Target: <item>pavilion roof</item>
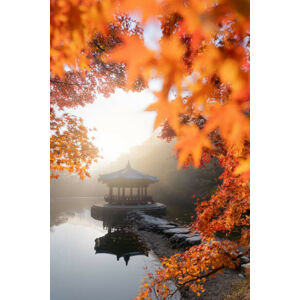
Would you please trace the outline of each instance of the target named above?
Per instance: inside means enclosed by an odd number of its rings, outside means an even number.
[[[100,175],[98,179],[100,181],[106,183],[123,180],[123,181],[142,182],[150,183],[154,183],[159,181],[157,177],[142,173],[132,168],[129,162],[128,161],[127,167],[118,171],[106,174]]]

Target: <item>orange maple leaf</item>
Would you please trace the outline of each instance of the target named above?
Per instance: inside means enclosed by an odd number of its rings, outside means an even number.
[[[146,111],[156,111],[157,115],[154,124],[154,130],[162,124],[162,122],[168,119],[168,122],[175,131],[178,131],[180,126],[179,119],[179,115],[185,111],[185,108],[182,102],[182,98],[176,98],[175,100],[169,101],[164,96],[163,90],[162,92],[159,92],[155,93],[158,97],[158,101],[149,105],[146,109]]]
[[[241,110],[237,103],[227,103],[224,105],[219,105],[215,104],[207,109],[209,110],[209,118],[205,125],[205,129],[209,132],[219,128],[220,132],[222,136],[230,146],[234,145],[238,147],[243,145],[243,141],[245,138],[249,138],[250,130],[250,124],[249,119]]]
[[[174,148],[175,150],[179,151],[178,160],[178,166],[182,166],[190,154],[192,156],[194,167],[200,167],[200,161],[202,153],[203,147],[211,147],[210,142],[205,132],[206,131],[200,131],[196,125],[191,126],[182,126],[181,130],[181,134],[178,136],[178,140]]]
[[[107,58],[107,61],[111,61],[119,63],[125,63],[127,68],[128,84],[130,87],[140,75],[141,77],[144,69],[141,67],[147,65],[150,60],[154,57],[154,52],[150,50],[146,47],[141,39],[135,36],[131,36],[125,35],[123,37],[123,41],[121,45],[114,48],[111,52]]]

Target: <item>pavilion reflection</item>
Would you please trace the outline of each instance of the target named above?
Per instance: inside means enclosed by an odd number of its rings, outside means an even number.
[[[92,215],[93,218],[103,222],[103,228],[107,230],[107,234],[101,237],[95,239],[95,254],[99,254],[104,253],[108,254],[115,255],[118,261],[123,257],[127,267],[130,257],[140,255],[148,256],[149,250],[144,242],[133,232],[125,214],[112,214],[98,217]]]
[[[148,256],[149,249],[148,249],[143,241],[139,239],[138,235],[131,231],[125,228],[119,229],[113,231],[109,231],[106,235],[95,239],[95,254],[102,253],[111,254],[116,256],[118,262],[121,257],[123,257],[126,265],[127,266],[131,256],[143,255]]]

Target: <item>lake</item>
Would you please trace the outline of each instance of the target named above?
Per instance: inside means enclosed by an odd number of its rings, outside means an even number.
[[[148,271],[152,271],[159,266],[159,261],[154,254],[145,247],[133,233],[125,234],[120,230],[116,230],[109,234],[108,229],[103,227],[102,221],[93,219],[90,215],[90,208],[94,203],[98,203],[103,200],[100,198],[91,198],[80,197],[76,198],[69,198],[51,199],[51,231],[50,235],[51,243],[50,255],[51,285],[51,300],[126,300],[132,299],[137,295],[137,291],[143,279]],[[117,237],[118,243],[117,249],[112,249],[112,245]],[[137,254],[133,256],[128,255],[122,256],[122,252]]]

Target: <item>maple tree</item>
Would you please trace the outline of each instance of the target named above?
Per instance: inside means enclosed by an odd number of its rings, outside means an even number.
[[[62,31],[64,27],[61,22],[66,19],[74,17],[73,13],[77,6],[67,6],[73,1],[51,1],[51,62],[50,83],[50,105],[51,111],[50,115],[51,127],[50,156],[51,178],[58,178],[61,171],[67,171],[71,173],[77,173],[82,179],[89,174],[88,169],[93,162],[97,162],[97,158],[99,157],[98,150],[92,143],[92,138],[89,134],[89,130],[84,127],[83,120],[79,120],[69,114],[66,109],[93,103],[97,95],[101,93],[108,98],[118,87],[127,90],[139,91],[144,88],[145,84],[142,80],[138,79],[134,81],[130,89],[126,84],[126,74],[125,65],[121,63],[103,61],[103,54],[119,44],[121,41],[117,34],[121,31],[130,35],[142,36],[142,29],[137,22],[124,15],[117,17],[115,21],[107,24],[107,28],[106,35],[96,31],[85,44],[85,49],[79,52],[84,52],[84,57],[88,62],[87,68],[72,64],[73,62],[60,56],[65,51],[61,49],[61,42],[58,50],[52,40],[61,35],[56,31]],[[76,31],[76,27],[74,27],[68,23],[71,27],[65,33]],[[63,37],[66,47],[70,46],[67,36]],[[65,125],[67,128],[61,132]],[[60,9],[58,13],[57,5]],[[57,64],[61,67],[57,69]],[[61,117],[56,117],[58,113]],[[66,16],[64,13],[71,14]],[[59,27],[55,29],[56,24]],[[59,60],[56,65],[55,61]],[[53,30],[56,34],[52,34]],[[64,54],[69,58],[68,54]],[[63,5],[64,3],[68,8]]]
[[[168,280],[175,280],[177,287],[188,287],[197,294],[203,292],[205,279],[226,268],[238,268],[241,256],[250,251],[250,199],[249,176],[250,154],[250,31],[249,0],[162,0],[158,1],[116,0],[51,0],[51,100],[51,105],[62,109],[93,102],[97,92],[109,96],[117,87],[139,91],[145,87],[152,78],[159,78],[163,84],[161,90],[155,92],[156,101],[146,109],[157,112],[154,129],[162,126],[161,137],[169,141],[176,137],[175,149],[180,167],[192,164],[196,167],[202,167],[212,157],[216,157],[223,168],[222,183],[209,201],[198,201],[196,208],[197,215],[190,228],[201,234],[202,244],[191,248],[182,254],[177,254],[162,261],[164,267],[149,275],[136,299],[150,299],[153,292],[160,298],[165,299],[172,293],[167,284]],[[85,174],[96,153],[82,127],[79,144],[84,142],[85,148],[81,152],[75,151],[76,145],[70,152],[62,138],[68,131],[68,126],[75,127],[82,126],[75,119],[70,119],[65,133],[53,135],[53,144],[57,148],[53,154],[51,167],[55,170],[64,169],[57,162],[63,158],[63,165],[70,171]],[[148,49],[143,41],[142,27],[153,19],[160,20],[162,35],[157,50]],[[240,237],[236,240],[216,239],[216,233],[221,231],[228,235],[233,229],[239,229]],[[58,130],[61,121],[53,114],[53,130]],[[141,24],[128,16],[139,12]],[[60,149],[67,149],[61,157]],[[84,155],[80,162],[77,155]]]

